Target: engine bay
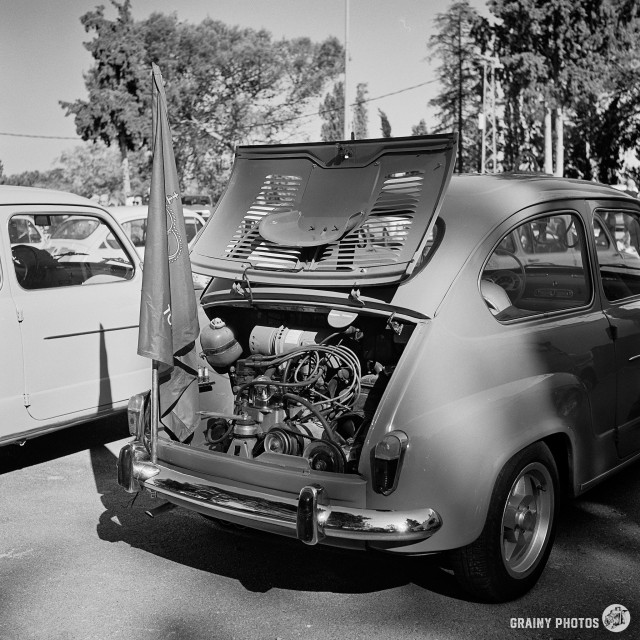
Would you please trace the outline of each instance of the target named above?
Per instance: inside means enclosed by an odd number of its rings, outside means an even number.
[[[307,462],[311,470],[356,474],[365,437],[378,405],[415,325],[391,316],[366,316],[357,313],[317,308],[291,309],[282,306],[252,308],[215,305],[206,309],[210,323],[201,329],[201,366],[198,373],[201,425],[185,444],[242,458],[272,460],[274,456],[291,456]]]

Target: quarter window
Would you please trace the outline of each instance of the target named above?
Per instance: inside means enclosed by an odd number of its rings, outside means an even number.
[[[585,235],[583,226],[577,214],[563,212],[530,219],[507,234],[499,243],[487,261],[481,277],[481,291],[486,304],[500,321],[571,309],[586,305],[591,300],[591,288],[587,267]]]
[[[594,216],[594,232],[596,236],[597,253],[599,265],[599,270],[605,296],[610,301],[616,301],[640,294],[640,218],[636,212],[615,210],[598,210]],[[598,240],[600,234],[605,234],[609,239],[608,245],[605,249]]]

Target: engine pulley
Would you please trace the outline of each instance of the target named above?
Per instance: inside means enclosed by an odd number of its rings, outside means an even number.
[[[319,471],[343,473],[345,469],[345,459],[342,450],[336,445],[329,441],[317,440],[309,443],[305,448],[302,456],[308,460],[312,470]]]

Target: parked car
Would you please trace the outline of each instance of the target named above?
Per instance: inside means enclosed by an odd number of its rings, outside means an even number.
[[[99,255],[112,255],[117,243],[109,228],[99,224],[92,218],[78,215],[74,215],[66,219],[53,229],[47,246],[54,255],[73,252],[74,256],[85,256],[73,259],[86,260]],[[144,259],[144,250],[146,239],[146,223],[148,212],[148,206],[114,206],[108,208],[109,213],[115,218],[133,243],[139,256]],[[185,208],[184,212],[185,226],[188,241],[193,240],[205,223],[204,219],[195,212]]]
[[[182,204],[192,210],[200,214],[205,220],[209,218],[214,208],[214,203],[212,197],[206,194],[188,194],[183,196],[182,197]]]
[[[144,260],[148,206],[113,206],[109,210],[132,241],[140,257]],[[183,213],[187,241],[190,245],[206,223],[204,218],[199,214],[185,207]],[[209,277],[194,272],[192,275],[195,289],[201,290],[205,288],[209,281]]]
[[[214,278],[200,300],[209,323],[201,327],[202,366],[196,430],[179,438],[160,423],[150,431],[147,403],[142,395],[131,400],[130,423],[134,439],[120,451],[119,483],[131,492],[145,487],[159,498],[216,519],[304,541],[413,556],[443,554],[466,591],[486,601],[505,601],[522,595],[537,582],[551,552],[562,494],[578,495],[640,458],[640,267],[632,251],[598,250],[600,242],[613,240],[599,223],[611,214],[638,224],[640,203],[608,187],[594,183],[532,175],[452,175],[456,145],[453,135],[323,144],[239,147],[228,189],[191,252],[192,264]],[[391,241],[380,228],[400,219]]]
[[[63,427],[124,411],[130,396],[148,387],[150,378],[147,360],[136,355],[140,300],[141,276],[133,246],[108,213],[88,200],[64,192],[0,185],[0,316],[2,320],[2,367],[0,371],[0,444],[18,442]],[[81,217],[112,235],[114,259],[107,255],[89,261],[69,262],[63,253],[53,255],[45,249],[39,229],[50,226],[54,216]],[[27,235],[15,235],[24,229]]]
[[[109,211],[118,222],[132,241],[139,255],[144,258],[146,239],[146,231],[148,212],[148,206],[115,206],[109,208]],[[198,213],[184,206],[183,211],[185,224],[186,238],[189,243],[193,241],[197,234],[205,226],[205,219]]]

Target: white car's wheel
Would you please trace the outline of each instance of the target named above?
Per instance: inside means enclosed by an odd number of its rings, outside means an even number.
[[[540,577],[549,556],[555,531],[556,507],[559,486],[558,473],[554,459],[547,446],[542,443],[536,443],[518,453],[505,465],[497,479],[484,529],[478,539],[470,545],[452,552],[452,561],[456,577],[462,586],[475,597],[488,601],[499,602],[515,599],[531,589]]]

